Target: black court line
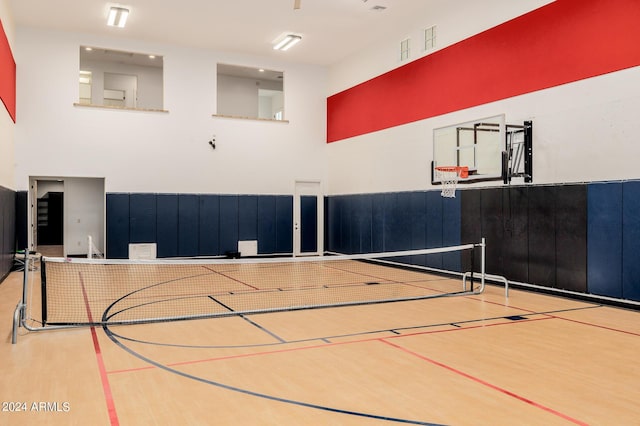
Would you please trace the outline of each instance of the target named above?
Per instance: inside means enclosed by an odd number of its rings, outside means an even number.
[[[266,328],[260,325],[253,321],[245,315],[241,315],[242,319],[243,319],[252,325],[263,331],[280,342],[281,343],[288,343],[288,342]]]
[[[241,284],[254,290],[258,290],[260,289],[256,287],[237,279],[223,273],[219,271],[217,271],[205,265],[205,266],[202,267],[213,273],[224,277],[233,281]]]
[[[275,396],[244,389],[190,374],[177,370],[168,366],[152,360],[134,351],[130,348],[126,346],[114,336],[105,322],[103,329],[106,335],[119,347],[135,357],[149,364],[161,369],[189,379],[214,386],[231,391],[273,401],[340,414],[372,419],[398,423],[431,426],[444,426],[439,424],[428,422],[384,416],[368,413],[354,411],[319,405]],[[103,317],[107,314],[107,310]]]

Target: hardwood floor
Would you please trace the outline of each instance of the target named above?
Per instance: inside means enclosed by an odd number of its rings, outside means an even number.
[[[640,370],[637,359],[640,348],[640,313],[601,305],[512,289],[505,300],[503,288],[490,286],[479,296],[449,297],[416,301],[139,325],[99,327],[37,332],[20,331],[17,344],[11,345],[11,317],[21,294],[22,274],[12,273],[0,286],[0,401],[0,423],[6,425],[42,424],[143,425],[372,425],[395,424],[501,425],[640,424]],[[39,316],[38,274],[34,274],[31,316]],[[448,284],[440,278],[425,284],[439,288]]]

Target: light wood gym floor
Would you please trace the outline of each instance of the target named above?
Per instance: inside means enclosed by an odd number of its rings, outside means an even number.
[[[100,327],[38,332],[20,330],[17,344],[11,345],[11,319],[21,294],[23,274],[15,271],[0,285],[0,425],[371,425],[420,424],[475,425],[640,425],[640,312],[511,289],[507,300],[502,287],[488,286],[484,294],[351,307],[296,311],[248,316],[129,326]],[[436,288],[449,284],[449,279],[432,275],[424,285]]]

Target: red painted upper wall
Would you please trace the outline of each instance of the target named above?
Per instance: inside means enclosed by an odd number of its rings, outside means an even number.
[[[558,0],[545,6],[346,90],[329,97],[327,101],[327,142],[332,142],[503,99],[640,65],[640,0]]]
[[[13,121],[16,122],[16,66],[1,20],[0,22],[0,97]]]

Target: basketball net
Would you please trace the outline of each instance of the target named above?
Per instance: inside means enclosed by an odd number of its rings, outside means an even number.
[[[440,166],[435,168],[435,178],[441,182],[442,186],[441,196],[448,198],[455,198],[456,189],[460,177],[464,178],[468,177],[468,167],[450,166]]]

